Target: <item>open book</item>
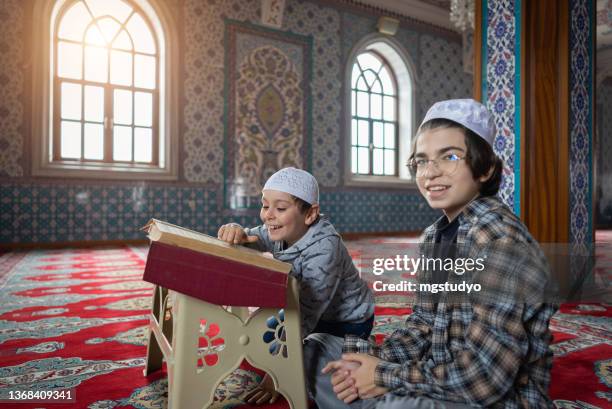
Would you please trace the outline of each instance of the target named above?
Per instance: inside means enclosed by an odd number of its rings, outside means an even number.
[[[232,245],[223,241],[208,235],[155,219],[151,219],[143,228],[147,233],[150,240],[155,241],[212,255],[262,268],[287,274],[291,268],[290,264],[266,257],[261,253],[255,250],[239,245]]]

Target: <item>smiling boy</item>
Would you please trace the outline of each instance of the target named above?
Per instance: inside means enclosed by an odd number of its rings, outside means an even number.
[[[426,230],[421,238],[422,248],[433,247],[430,254],[439,257],[474,258],[485,253],[488,257],[480,279],[489,285],[486,295],[454,298],[449,294],[418,293],[412,312],[404,324],[379,346],[348,336],[341,345],[330,339],[320,340],[329,362],[319,362],[323,372],[317,379],[314,395],[320,408],[457,408],[478,407],[531,408],[552,406],[547,391],[550,379],[551,361],[549,320],[556,309],[543,298],[549,278],[547,263],[539,246],[519,219],[496,196],[501,182],[502,164],[491,146],[495,134],[491,116],[484,106],[473,100],[440,101],[428,111],[414,141],[409,165],[421,193],[432,208],[443,210],[444,215]],[[422,271],[419,278],[440,282],[456,280],[455,274]],[[530,298],[514,298],[520,292]]]
[[[260,215],[263,225],[247,229],[235,223],[226,224],[219,229],[218,238],[233,244],[244,244],[265,252],[272,252],[273,258],[293,264],[290,273],[300,284],[300,308],[302,335],[307,343],[321,332],[340,340],[348,333],[364,340],[370,335],[374,318],[374,298],[366,283],[361,278],[340,236],[326,216],[320,214],[318,184],[314,176],[303,170],[290,167],[279,170],[268,179],[262,191],[262,204]],[[277,400],[270,378],[265,377],[260,389],[247,396],[247,401],[254,404]],[[306,365],[313,359],[305,355]]]

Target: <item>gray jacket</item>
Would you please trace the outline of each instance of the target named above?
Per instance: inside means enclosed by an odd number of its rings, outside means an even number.
[[[319,321],[353,323],[360,323],[369,319],[374,314],[374,297],[364,280],[362,280],[339,234],[327,218],[321,215],[300,240],[287,249],[283,249],[285,242],[274,242],[270,240],[266,226],[259,226],[249,229],[247,234],[258,236],[259,241],[250,247],[263,251],[271,252],[276,259],[293,264],[291,275],[300,282],[300,303],[302,322],[302,336],[305,337],[313,331]]]

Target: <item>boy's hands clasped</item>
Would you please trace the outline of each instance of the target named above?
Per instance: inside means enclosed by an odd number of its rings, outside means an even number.
[[[238,244],[253,243],[259,240],[257,236],[248,236],[242,226],[236,223],[228,223],[220,227],[218,233],[218,239],[219,239],[231,244]]]
[[[348,404],[359,398],[364,399],[374,398],[388,392],[387,388],[382,387],[375,385],[375,369],[381,359],[365,354],[344,354],[340,360],[330,362],[323,368],[322,373],[328,373],[333,372],[331,379],[334,391],[339,399]]]

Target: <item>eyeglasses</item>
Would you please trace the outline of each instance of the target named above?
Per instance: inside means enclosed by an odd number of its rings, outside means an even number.
[[[436,159],[412,158],[407,164],[411,173],[417,177],[424,177],[427,171],[431,162],[443,175],[452,175],[458,168],[459,161],[465,160],[465,157],[460,157],[456,154],[450,153],[451,154],[446,154]]]

